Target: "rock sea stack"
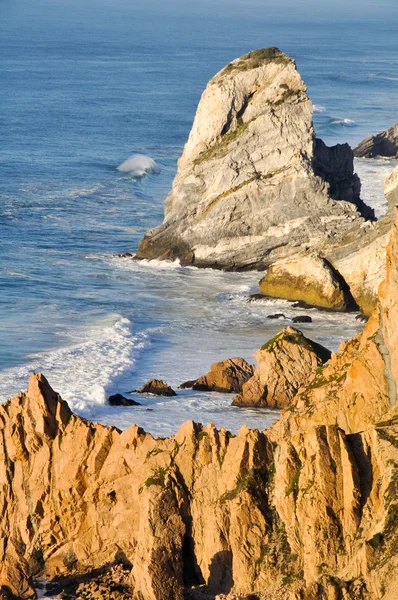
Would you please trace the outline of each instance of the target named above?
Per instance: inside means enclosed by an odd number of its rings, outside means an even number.
[[[241,393],[236,396],[233,402],[234,406],[268,407],[273,408],[284,408],[288,407],[300,387],[306,383],[320,366],[330,358],[331,352],[322,346],[308,339],[298,330],[292,327],[287,327],[266,343],[253,355],[258,364],[254,371],[253,377],[243,384]]]
[[[246,359],[240,358],[233,358],[212,364],[210,368],[210,372],[203,376],[193,381],[187,382],[180,387],[185,388],[189,387],[198,391],[212,391],[224,393],[240,392],[244,383],[253,376],[253,366],[247,363]]]
[[[290,256],[303,249],[338,245],[349,232],[358,231],[367,218],[372,216],[372,211],[361,202],[359,178],[353,173],[353,154],[348,144],[328,148],[322,141],[315,138],[312,120],[313,107],[293,60],[275,47],[254,51],[233,61],[210,80],[201,98],[190,135],[178,164],[178,170],[172,189],[165,202],[165,218],[162,225],[147,232],[139,247],[136,258],[179,260],[184,264],[227,269],[263,269],[279,258]]]
[[[386,157],[398,158],[398,124],[397,124],[376,135],[371,135],[361,142],[354,150],[354,156],[362,158],[374,158],[379,156]]]

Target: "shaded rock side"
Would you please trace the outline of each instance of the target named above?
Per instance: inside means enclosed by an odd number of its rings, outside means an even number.
[[[398,124],[397,124],[376,135],[371,135],[361,142],[354,150],[354,156],[362,158],[374,158],[378,156],[391,157],[398,158]]]
[[[254,355],[258,365],[255,369],[253,377],[243,384],[241,393],[234,398],[233,405],[238,406],[268,407],[275,408],[286,408],[295,396],[299,388],[306,383],[312,374],[326,361],[330,358],[331,352],[322,346],[308,339],[298,330],[292,327],[287,327],[265,344]]]
[[[260,291],[263,295],[279,298],[283,298],[294,301],[301,301],[307,304],[339,311],[344,311],[354,307],[355,303],[347,285],[339,273],[324,259],[316,255],[310,255],[276,262],[268,268],[266,274],[260,282]]]
[[[136,258],[180,259],[183,264],[231,269],[263,268],[277,259],[295,253],[302,247],[320,247],[325,239],[336,245],[349,231],[357,230],[370,211],[359,199],[359,180],[353,172],[353,154],[348,144],[329,148],[315,138],[312,121],[313,107],[293,60],[274,47],[255,51],[233,61],[209,82],[201,98],[190,135],[178,164],[178,170],[172,189],[165,202],[165,218],[162,225],[147,232],[139,247]]]
[[[211,364],[210,372],[203,376],[195,380],[181,384],[183,388],[190,387],[195,390],[202,391],[213,391],[226,393],[237,392],[241,391],[243,384],[253,376],[253,366],[247,363],[246,359],[240,358],[234,358]]]

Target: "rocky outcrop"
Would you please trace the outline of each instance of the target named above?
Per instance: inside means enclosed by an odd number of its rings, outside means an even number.
[[[203,376],[195,380],[182,384],[181,388],[191,388],[198,391],[213,391],[225,393],[240,392],[244,383],[253,376],[253,366],[248,364],[246,360],[242,358],[234,358],[211,364],[210,372]]]
[[[398,421],[397,393],[398,371],[398,218],[387,251],[387,279],[380,289],[380,303],[361,334],[347,343],[301,387],[277,423],[263,433],[243,426],[236,437],[212,425],[184,424],[174,437],[155,439],[135,425],[122,432],[113,427],[98,425],[74,415],[42,375],[31,375],[28,390],[0,406],[0,587],[3,598],[34,598],[33,577],[39,575],[60,581],[85,575],[103,585],[97,573],[105,566],[116,574],[124,564],[129,574],[121,580],[132,600],[182,600],[184,590],[213,598],[224,592],[231,599],[253,595],[280,600],[323,599],[396,600],[398,592]]]
[[[147,382],[140,388],[131,392],[132,393],[142,393],[140,394],[147,393],[152,394],[160,396],[176,396],[176,392],[167,384],[160,380],[153,379]]]
[[[355,148],[354,153],[355,157],[368,158],[374,158],[378,156],[398,158],[398,124],[376,135],[369,136],[364,140]]]
[[[210,81],[201,98],[190,135],[178,164],[178,172],[165,203],[165,219],[162,225],[147,232],[139,247],[136,258],[180,259],[183,264],[231,269],[264,268],[279,258],[288,256],[308,247],[315,249],[325,245],[325,239],[332,246],[338,245],[348,232],[357,231],[371,211],[359,200],[359,180],[353,173],[353,154],[347,144],[329,148],[315,138],[312,121],[312,105],[293,60],[274,47],[255,51],[233,61]]]
[[[258,365],[254,372],[253,377],[243,384],[241,393],[234,398],[233,405],[238,406],[268,407],[275,408],[286,408],[291,402],[300,387],[306,383],[311,376],[320,366],[330,358],[331,352],[322,346],[308,339],[299,331],[291,327],[287,327],[265,344],[254,355]]]
[[[300,257],[279,261],[269,267],[264,277],[260,282],[260,292],[267,296],[303,302],[309,305],[317,306],[338,311],[344,311],[354,307],[355,303],[347,285],[339,273],[324,259],[316,255],[309,255]]]

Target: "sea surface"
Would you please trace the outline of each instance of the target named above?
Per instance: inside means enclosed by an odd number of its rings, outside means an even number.
[[[194,3],[123,0],[43,0],[39,2],[2,0],[0,7],[0,286],[0,397],[1,401],[26,388],[29,372],[42,371],[75,411],[87,418],[125,428],[134,421],[156,435],[170,435],[188,418],[213,423],[235,432],[244,424],[263,429],[276,419],[278,412],[232,408],[230,395],[180,392],[176,399],[142,398],[142,408],[111,408],[105,401],[112,392],[126,393],[154,377],[164,379],[173,386],[207,372],[212,362],[233,356],[251,357],[256,349],[301,311],[287,302],[247,303],[247,296],[258,289],[259,273],[236,274],[182,267],[176,263],[136,262],[114,255],[135,250],[146,229],[162,222],[164,200],[176,171],[176,164],[191,126],[198,101],[208,79],[232,59],[258,47],[277,46],[294,57],[315,106],[314,120],[317,135],[329,144],[346,142],[355,145],[363,138],[398,122],[398,48],[396,41],[398,10],[395,1],[336,2],[326,8],[308,0],[301,2],[244,0]],[[340,315],[311,310],[313,323],[302,327],[304,333],[334,350],[362,327],[353,314]],[[380,217],[386,209],[382,181],[395,163],[389,160],[361,161],[355,163],[363,185],[363,199],[373,205]],[[144,177],[115,169],[134,153],[153,158],[161,169]],[[278,311],[287,317],[276,322],[265,318]]]

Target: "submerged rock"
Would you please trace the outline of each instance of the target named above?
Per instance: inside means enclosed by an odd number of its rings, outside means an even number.
[[[312,323],[312,319],[310,316],[306,315],[300,315],[292,318],[292,322],[296,324],[299,323]]]
[[[276,408],[286,408],[290,403],[300,387],[306,383],[315,370],[330,358],[331,352],[322,346],[308,339],[298,330],[292,327],[287,327],[265,344],[254,355],[258,365],[255,369],[253,377],[242,386],[242,392],[233,399],[233,406],[271,407]]]
[[[111,395],[108,399],[108,403],[112,406],[138,406],[141,404],[131,399],[129,399],[118,393],[117,394]]]
[[[148,393],[160,396],[177,396],[176,392],[168,385],[162,381],[154,379],[147,382],[140,388],[133,392],[140,393]]]
[[[398,124],[397,124],[376,135],[371,135],[361,142],[354,150],[354,156],[362,158],[374,158],[378,156],[398,158]]]
[[[275,47],[254,51],[233,61],[210,80],[201,98],[190,135],[178,164],[178,170],[172,189],[165,202],[165,219],[162,225],[147,232],[139,247],[136,258],[180,259],[183,264],[231,269],[264,268],[279,258],[296,253],[303,247],[322,247],[328,242],[334,246],[349,232],[357,229],[372,212],[359,199],[360,182],[353,170],[353,155],[348,143],[330,148],[315,138],[312,120],[313,107],[293,60]]]
[[[260,290],[262,294],[272,297],[304,302],[305,304],[340,311],[347,310],[355,305],[348,288],[343,279],[330,264],[328,261],[316,255],[310,255],[279,261],[269,267],[264,277],[260,282]]]
[[[233,358],[212,364],[210,372],[194,381],[185,383],[180,387],[190,387],[195,390],[200,391],[213,391],[225,393],[236,392],[241,391],[243,385],[253,374],[253,366],[247,363],[246,359],[240,358]]]

